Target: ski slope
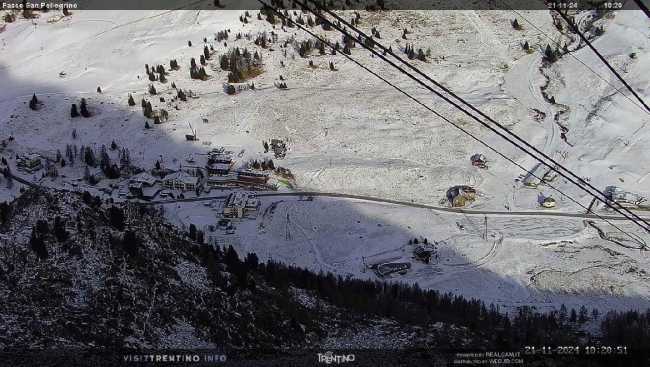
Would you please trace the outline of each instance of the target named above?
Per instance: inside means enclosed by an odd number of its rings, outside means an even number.
[[[2,155],[37,152],[51,157],[68,144],[100,147],[114,142],[129,149],[136,164],[149,169],[157,159],[165,166],[177,170],[189,153],[201,153],[219,145],[240,153],[239,162],[267,157],[260,142],[274,138],[286,139],[290,147],[286,158],[275,163],[292,170],[300,190],[344,193],[439,205],[451,185],[472,185],[480,193],[470,208],[484,210],[539,210],[539,197],[554,196],[560,212],[582,212],[592,198],[562,179],[552,183],[581,205],[543,185],[534,189],[521,186],[522,172],[339,55],[313,53],[302,59],[292,47],[282,48],[282,40],[309,38],[296,28],[280,29],[257,19],[255,10],[248,25],[238,21],[241,11],[75,11],[69,18],[50,12],[32,20],[20,19],[0,31],[0,136],[15,138]],[[240,223],[236,236],[239,249],[315,268],[370,278],[375,274],[360,271],[361,258],[400,247],[412,237],[446,240],[448,265],[416,267],[400,279],[509,305],[532,304],[551,307],[560,302],[622,308],[647,304],[650,291],[646,285],[650,268],[646,253],[625,248],[601,237],[595,228],[573,219],[489,218],[489,233],[503,241],[481,239],[481,220],[377,204],[320,200],[281,203],[275,217]],[[622,94],[626,92],[590,50],[556,29],[549,12],[402,11],[387,13],[361,12],[361,29],[378,28],[383,44],[399,51],[408,43],[430,51],[427,62],[413,61],[415,65],[600,189],[612,184],[647,196],[650,192],[649,115]],[[623,11],[597,21],[606,31],[592,42],[645,99],[649,99],[650,23],[642,12]],[[229,96],[221,90],[227,74],[213,57],[206,68],[211,78],[203,82],[189,79],[190,58],[201,55],[205,37],[220,56],[228,47],[244,47],[261,52],[265,71],[253,80],[257,89]],[[352,55],[530,170],[536,162],[358,47]],[[215,215],[197,203],[182,203],[170,208],[170,219],[180,224],[209,222]],[[167,84],[155,83],[158,96],[149,96],[144,64],[169,66],[169,59],[177,59],[182,69],[170,72]],[[170,113],[169,121],[146,131],[139,101],[144,97]],[[568,44],[571,53],[550,66],[543,66],[541,49],[555,41]],[[264,51],[235,33],[277,32],[279,41]],[[94,117],[70,119],[70,104],[86,98]],[[170,84],[196,92],[200,98],[169,104],[175,93]],[[487,154],[490,167],[484,171],[472,166],[468,157],[476,153]],[[216,32],[231,28],[227,47],[213,39]],[[62,176],[81,177],[82,166],[60,168]],[[38,112],[28,109],[28,100],[34,92],[43,103]],[[199,142],[185,142],[189,122],[197,131]],[[272,85],[282,74],[289,89],[280,91]],[[554,116],[564,110],[558,119],[568,130],[565,142]],[[317,31],[333,41],[341,41],[338,32]],[[548,104],[540,89],[544,85],[557,104]],[[514,31],[509,21],[517,17],[524,30]],[[127,106],[127,94],[133,93],[137,106]],[[532,54],[521,49],[523,41],[530,43]],[[409,29],[408,41],[401,38],[404,27]],[[6,189],[3,198],[18,194]],[[329,71],[330,60],[338,70]]]

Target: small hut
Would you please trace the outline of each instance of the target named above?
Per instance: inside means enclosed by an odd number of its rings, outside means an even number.
[[[476,199],[476,190],[470,186],[462,185],[458,185],[450,188],[447,192],[447,198],[452,206],[453,207],[461,207],[466,205],[472,202]]]
[[[429,249],[427,249],[422,246],[416,246],[413,252],[414,256],[417,260],[421,261],[427,264],[429,263],[433,253],[433,251]]]
[[[475,166],[483,169],[487,168],[487,161],[486,157],[482,154],[477,153],[477,154],[472,155],[470,159],[473,166]]]
[[[551,197],[547,197],[543,199],[541,205],[545,208],[552,208],[556,206],[556,200]]]

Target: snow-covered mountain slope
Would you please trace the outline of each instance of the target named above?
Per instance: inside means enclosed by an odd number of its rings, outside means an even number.
[[[214,41],[214,32],[229,28],[232,34],[273,30],[270,24],[253,18],[246,26],[239,22],[237,11],[112,12],[106,11],[80,11],[64,18],[50,12],[33,21],[21,20],[7,25],[2,37],[1,64],[3,129],[17,137],[31,135],[35,128],[46,132],[32,138],[31,146],[44,148],[69,141],[71,128],[76,128],[83,139],[97,144],[109,138],[125,141],[146,163],[162,155],[175,156],[196,148],[180,142],[192,123],[204,141],[245,147],[252,156],[261,150],[260,140],[276,137],[290,138],[292,151],[285,165],[296,172],[300,186],[327,191],[342,191],[437,203],[451,184],[473,184],[486,195],[476,206],[496,208],[529,208],[537,206],[536,193],[530,191],[514,202],[508,201],[515,179],[523,172],[416,105],[339,55],[310,56],[317,68],[309,68],[290,46],[286,59],[277,44],[272,51],[260,49],[245,39],[227,41],[229,45],[259,49],[264,61],[264,74],[254,79],[258,92],[229,97],[220,93],[226,74],[213,58],[207,71],[214,77],[204,83],[189,80],[189,59],[200,55],[204,37],[222,54],[226,47]],[[549,12],[524,12],[523,31],[513,31],[509,20],[519,15],[511,12],[403,12],[363,14],[361,28],[377,27],[382,33],[380,41],[397,49],[409,43],[430,52],[429,62],[415,64],[547,153],[602,187],[627,179],[626,189],[648,191],[646,154],[639,154],[647,142],[646,115],[574,58],[566,55],[546,72],[558,76],[549,89],[557,102],[569,107],[564,123],[569,129],[566,144],[553,120],[553,108],[543,99],[539,89],[545,82],[539,49],[552,42],[546,37],[565,43],[570,41],[553,27]],[[637,89],[648,86],[644,70],[647,64],[648,24],[642,13],[624,12],[604,21],[606,33],[595,41]],[[145,132],[139,107],[126,107],[126,95],[132,92],[138,101],[149,85],[143,65],[166,64],[174,57],[183,68],[167,78],[179,87],[207,94],[171,113],[171,123]],[[464,116],[357,47],[352,55],[394,79],[399,84],[532,170],[534,162]],[[98,113],[92,121],[70,121],[67,113],[70,102],[85,96]],[[572,54],[612,84],[621,87],[586,47]],[[469,165],[470,154],[484,152],[492,162],[486,173]],[[41,96],[46,105],[40,113],[29,113],[24,103],[33,92]],[[588,203],[588,197],[568,184],[558,183],[562,189]],[[281,75],[288,79],[289,90],[279,91],[270,86]],[[286,33],[276,29],[281,40],[294,34],[297,39],[309,38],[295,27]],[[546,119],[534,121],[534,109],[547,113]],[[335,31],[319,32],[333,40],[341,39]],[[528,56],[520,46],[526,40],[534,52]],[[412,32],[405,41],[399,37],[406,26]],[[580,209],[574,204],[563,200],[563,208]],[[333,61],[338,71],[328,71],[328,61]],[[169,90],[169,83],[157,87],[159,92]],[[199,123],[204,116],[211,122],[205,126]],[[543,194],[558,195],[547,188]],[[94,92],[99,85],[104,94]],[[155,99],[154,109],[162,104]]]
[[[148,169],[160,158],[167,167],[178,168],[189,152],[202,153],[217,145],[242,153],[238,160],[265,157],[261,141],[279,137],[289,141],[289,155],[280,164],[293,172],[299,189],[366,195],[438,205],[451,185],[476,186],[479,196],[470,208],[508,211],[539,210],[539,197],[552,196],[558,201],[556,211],[583,212],[583,208],[548,187],[525,188],[519,180],[524,173],[339,55],[314,51],[304,59],[287,40],[310,38],[298,29],[275,27],[252,14],[247,24],[238,21],[242,11],[161,11],[139,12],[79,11],[64,19],[53,12],[7,24],[0,35],[0,134],[16,137],[6,150],[11,154],[34,151],[52,156],[68,144],[98,146],[115,142],[129,149],[134,163]],[[367,31],[375,26],[381,34],[380,42],[396,51],[410,44],[427,52],[427,62],[413,60],[414,64],[549,155],[602,189],[611,184],[647,196],[650,192],[650,168],[648,114],[624,96],[629,94],[602,64],[566,27],[559,32],[549,11],[442,12],[404,11],[375,13],[361,12],[360,27]],[[578,220],[510,219],[494,222],[494,235],[504,234],[502,250],[481,265],[505,283],[503,291],[486,287],[484,270],[470,269],[437,277],[428,267],[407,280],[511,304],[553,304],[566,298],[555,293],[604,295],[614,308],[647,303],[650,293],[645,285],[650,267],[646,253],[621,247],[625,261],[597,255],[620,247],[615,242],[603,240],[596,229]],[[288,218],[277,217],[264,234],[258,226],[265,218],[244,224],[238,229],[242,247],[299,264],[359,275],[359,258],[398,246],[413,236],[452,240],[448,253],[453,260],[465,253],[471,261],[481,261],[487,252],[480,246],[464,249],[468,242],[480,243],[480,219],[472,217],[474,240],[467,240],[456,216],[432,219],[420,210],[400,209],[383,214],[379,208],[354,202],[338,212],[334,203],[315,201],[327,207],[295,207],[294,223],[300,235],[287,241]],[[648,100],[650,24],[642,12],[622,11],[603,17],[584,29],[590,34],[601,24],[605,31],[592,41],[643,97]],[[199,59],[206,38],[218,56],[237,45],[262,54],[264,72],[253,79],[256,89],[229,96],[221,88],[227,77],[216,56],[207,62],[208,81],[190,80],[190,58]],[[531,170],[534,161],[357,46],[351,55]],[[149,96],[144,64],[169,66],[169,59],[177,59],[181,70],[169,72],[167,83],[154,82],[158,96]],[[146,130],[139,102],[143,97],[169,112],[169,121]],[[586,207],[592,198],[559,178],[552,183]],[[543,49],[558,42],[570,51],[551,64],[543,62]],[[93,118],[70,118],[70,104],[87,98]],[[264,50],[251,42],[260,31],[275,32],[279,39]],[[345,226],[357,216],[380,219],[372,231]],[[169,102],[176,94],[170,85],[193,90],[200,98]],[[487,171],[470,165],[469,157],[480,152],[488,157]],[[34,92],[43,104],[38,111],[29,110],[28,101]],[[317,33],[340,43],[340,34],[315,27]],[[186,142],[189,122],[197,131],[200,142]],[[366,248],[358,244],[359,230],[372,234]],[[60,169],[69,177],[81,177],[80,167]],[[217,42],[214,35],[230,28],[229,40]],[[284,91],[273,87],[282,74],[289,88]],[[582,25],[589,25],[592,13],[578,14]],[[312,216],[330,225],[313,229]],[[136,107],[126,105],[129,92],[135,97]],[[524,29],[514,30],[510,22],[515,17]],[[570,249],[557,248],[562,241],[570,241]],[[332,245],[319,256],[313,249]],[[530,295],[528,288],[550,292]],[[597,221],[606,233],[616,231]],[[531,53],[521,48],[528,41]],[[185,210],[178,205],[171,214]],[[630,297],[618,304],[616,298]],[[404,27],[410,32],[402,39]]]

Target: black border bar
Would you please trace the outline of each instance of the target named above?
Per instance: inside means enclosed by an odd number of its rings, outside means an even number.
[[[650,0],[323,0],[328,8],[334,10],[370,10],[377,11],[400,10],[545,10],[600,10],[604,11],[629,10],[640,10],[640,5],[648,8]],[[44,6],[51,10],[62,10],[65,6],[69,11],[80,10],[237,10],[253,10],[260,9],[261,5],[257,0],[29,0],[2,0],[2,10],[20,10],[24,7],[31,9],[40,9]],[[284,9],[298,9],[297,5],[290,0],[283,0]]]

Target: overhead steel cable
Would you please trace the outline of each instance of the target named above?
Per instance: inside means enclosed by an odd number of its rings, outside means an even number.
[[[650,111],[646,110],[644,107],[634,100],[628,95],[622,92],[623,87],[619,88],[617,87],[604,77],[593,69],[578,57],[574,55],[575,50],[571,51],[567,54],[577,61],[601,80],[613,88],[615,92],[620,94],[627,100],[646,114],[650,114]],[[562,46],[559,41],[557,41],[527,18],[519,11],[511,7],[511,10],[534,28],[552,42],[558,46]]]
[[[479,143],[527,173],[542,181],[542,178],[538,176],[496,149],[479,138],[470,132],[434,110],[422,102],[418,99],[370,69],[358,61],[338,49],[327,40],[317,35],[303,26],[296,23],[297,27],[328,46],[351,61],[355,64],[374,76],[381,80],[421,106],[446,122],[450,124]],[[592,213],[600,219],[604,221],[623,234],[627,236],[635,242],[641,245],[641,249],[645,249],[645,243],[591,210],[570,196],[551,184],[547,183],[549,187],[584,209],[586,210],[586,213]],[[284,19],[288,19],[283,13],[276,8],[272,7],[262,0],[257,0],[268,9]],[[405,71],[407,74],[411,74]]]
[[[467,115],[538,161],[557,173],[576,186],[636,224],[646,231],[650,233],[650,223],[615,201],[610,201],[608,196],[580,177],[536,148],[472,105],[438,82],[434,80],[381,44],[373,40],[373,47],[369,47],[362,41],[358,42],[361,46],[426,88]],[[405,65],[486,119],[494,124],[507,134],[552,163],[550,164],[532,153],[526,148],[504,135],[489,124],[477,117],[424,82],[409,74],[403,69],[374,49],[375,45],[398,60]],[[322,15],[319,11],[324,11],[357,33],[359,37],[370,38],[366,34],[312,0],[318,11],[314,11],[301,1],[295,0],[297,4],[310,11],[317,17],[327,22],[331,26],[354,41],[359,39]],[[575,179],[568,177],[567,173]],[[561,172],[560,169],[568,173]],[[594,191],[601,196],[596,195]]]
[[[606,66],[637,99],[645,108],[649,112],[650,108],[645,102],[627,82],[623,78],[609,63],[591,43],[579,30],[577,25],[568,18],[565,14],[560,11],[556,11],[567,23],[572,29],[587,45]]]
[[[363,47],[398,69],[403,73],[404,71],[374,49],[375,45],[398,60],[405,65],[480,115],[488,121],[494,124],[506,133],[524,145],[549,161],[554,165],[549,164],[520,145],[515,143],[498,132],[491,126],[486,123],[421,81],[417,79],[413,79],[469,116],[537,160],[562,176],[609,207],[631,220],[630,215],[635,218],[634,222],[641,221],[645,226],[638,224],[647,231],[650,232],[650,223],[629,210],[618,203],[614,201],[610,203],[608,196],[538,149],[530,144],[478,109],[435,80],[425,74],[417,68],[397,55],[390,49],[373,40],[372,47],[370,47],[360,40],[359,44]],[[315,12],[304,3],[298,0],[294,1],[304,8],[310,10],[317,17],[327,22],[333,27],[353,40],[357,39],[343,28],[321,15],[320,11],[324,11],[365,39],[370,38],[367,34],[357,28],[331,11],[325,8],[316,1],[312,0],[308,0],[316,6],[319,12]],[[576,182],[558,170],[558,168],[562,169],[579,181]],[[599,197],[589,190],[585,188],[585,186],[598,193],[602,197]],[[624,214],[621,210],[629,214]]]
[[[649,19],[650,17],[650,12],[643,2],[640,0],[632,0],[636,3],[640,10],[642,10]]]

